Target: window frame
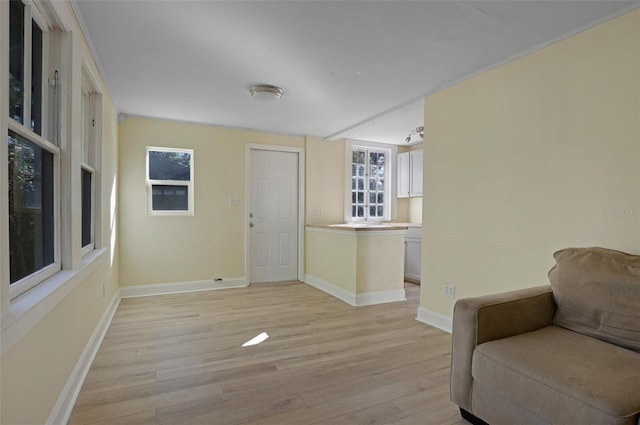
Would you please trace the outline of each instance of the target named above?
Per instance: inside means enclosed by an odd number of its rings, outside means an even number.
[[[369,222],[376,223],[393,220],[396,215],[396,210],[394,177],[395,163],[397,155],[397,146],[394,145],[346,139],[345,144],[345,185],[344,208],[344,220],[348,223],[356,223]],[[367,162],[368,164],[369,152],[380,152],[385,153],[384,198],[384,212],[383,217],[369,217],[369,210],[366,211],[365,217],[353,217],[352,212],[352,163],[353,151],[363,150],[367,152]],[[367,209],[369,200],[369,189],[368,184],[365,187],[365,198]]]
[[[81,255],[84,256],[95,249],[96,245],[95,241],[96,235],[96,179],[97,175],[96,164],[96,153],[97,147],[95,131],[96,115],[94,101],[94,93],[83,68],[83,75],[81,87],[81,153],[80,170],[81,227]],[[83,171],[89,172],[91,177],[90,200],[90,241],[87,245],[83,245],[84,208]]]
[[[53,158],[53,180],[52,184],[53,214],[53,262],[12,283],[8,280],[9,292],[9,300],[12,301],[54,275],[62,269],[61,252],[60,188],[60,167],[61,149],[49,140],[51,132],[49,128],[51,109],[49,103],[48,76],[50,72],[50,60],[49,56],[50,44],[49,34],[51,27],[33,2],[19,0],[24,7],[23,38],[24,47],[22,54],[24,80],[21,123],[11,117],[7,108],[6,111],[5,144],[7,144],[10,131],[51,154]],[[40,134],[31,129],[32,107],[31,89],[33,74],[33,47],[32,30],[34,21],[42,32],[41,65]],[[8,161],[8,156],[3,155],[1,160]],[[8,97],[1,100],[8,103],[10,99]],[[9,79],[9,71],[4,78]],[[4,155],[8,152],[3,150]]]
[[[147,215],[156,216],[194,216],[194,168],[195,158],[193,149],[161,147],[147,146],[145,158],[146,165],[145,169],[146,195],[146,207]],[[164,180],[150,179],[149,155],[151,151],[162,152],[167,152],[188,153],[190,156],[190,177],[188,181],[184,180]],[[187,204],[187,210],[153,210],[153,185],[170,186],[186,186],[188,195]]]
[[[10,284],[9,287],[10,300],[13,300],[24,293],[60,271],[62,267],[60,255],[60,188],[59,184],[60,156],[60,149],[45,139],[28,129],[11,118],[8,119],[8,130],[9,130],[26,139],[30,142],[47,151],[53,155],[53,208],[54,216],[53,218],[54,262]]]

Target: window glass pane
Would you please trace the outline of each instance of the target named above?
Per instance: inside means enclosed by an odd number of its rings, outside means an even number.
[[[152,185],[152,209],[155,211],[188,211],[188,186],[160,185]]]
[[[186,152],[156,151],[149,151],[149,179],[154,180],[165,180],[190,181],[191,154]]]
[[[92,241],[92,177],[92,173],[86,169],[82,169],[81,172],[82,216],[82,247],[89,245]]]
[[[54,262],[54,216],[53,201],[54,197],[53,188],[53,155],[47,151],[10,131],[8,139],[9,208],[9,234],[10,284],[15,282]]]
[[[43,52],[42,48],[43,44],[43,35],[42,31],[38,26],[34,20],[32,23],[32,65],[31,100],[31,129],[38,134],[41,134],[42,114],[42,68],[43,64],[42,62]]]
[[[9,77],[9,116],[19,123],[23,123],[24,76],[24,12],[25,8],[23,4],[20,0],[12,0],[10,3],[10,30]]]
[[[81,129],[82,147],[82,161],[86,164],[93,166],[91,147],[91,142],[90,133],[91,125],[90,102],[90,94],[83,87],[81,99],[81,117],[82,125]]]
[[[358,206],[357,209],[357,217],[364,217],[364,207],[362,206]]]

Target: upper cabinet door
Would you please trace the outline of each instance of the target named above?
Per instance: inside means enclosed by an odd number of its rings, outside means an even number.
[[[397,155],[397,198],[405,198],[410,196],[410,152],[402,153]]]
[[[422,149],[409,152],[410,156],[410,191],[409,196],[414,197],[421,197],[423,194],[423,150]]]

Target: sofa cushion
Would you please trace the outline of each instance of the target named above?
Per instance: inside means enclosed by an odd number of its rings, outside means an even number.
[[[556,264],[548,273],[557,308],[553,324],[635,350],[640,352],[640,256],[602,248],[567,248],[554,253]]]
[[[472,377],[483,385],[551,423],[570,424],[603,424],[622,425],[637,424],[640,408],[640,355],[633,351],[593,338],[555,326],[549,326],[539,330],[481,344],[474,351],[472,365]]]

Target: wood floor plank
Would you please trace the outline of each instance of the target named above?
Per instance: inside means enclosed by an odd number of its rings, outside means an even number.
[[[412,425],[425,424],[462,424],[457,408],[449,399],[450,335],[415,320],[420,286],[406,284],[407,301],[355,308],[305,284],[290,283],[253,285],[248,288],[122,299],[76,402],[69,424],[185,425],[190,424],[249,425],[374,424]],[[241,345],[262,332],[268,333],[269,338],[260,344],[246,348]]]

